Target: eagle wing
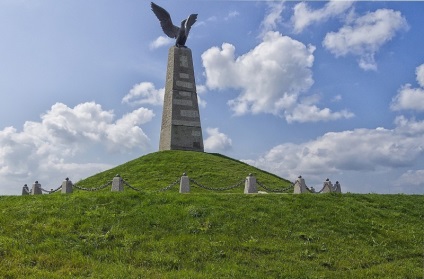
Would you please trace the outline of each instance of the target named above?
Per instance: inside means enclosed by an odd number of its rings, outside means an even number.
[[[151,3],[151,8],[154,13],[159,20],[161,25],[162,29],[167,36],[171,38],[176,38],[178,34],[180,28],[176,26],[173,24],[169,13],[163,8],[159,6],[152,2]]]
[[[196,22],[197,18],[197,14],[191,14],[187,19],[185,25],[185,33],[187,37],[188,35],[192,25]]]

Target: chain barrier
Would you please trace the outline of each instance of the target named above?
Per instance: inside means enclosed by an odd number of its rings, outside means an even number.
[[[157,192],[162,192],[166,191],[170,189],[177,184],[180,183],[181,178],[178,178],[178,179],[169,185],[163,188],[156,191]]]
[[[46,193],[50,194],[54,193],[58,191],[62,188],[62,185],[59,186],[59,187],[53,190],[54,189],[49,190],[45,190],[45,189],[40,187],[41,191]]]
[[[259,181],[257,180],[256,182],[259,186],[263,188],[267,191],[276,193],[280,192],[280,193],[289,191],[289,190],[293,189],[296,183],[296,182],[291,184],[291,185],[285,188],[276,189],[272,189],[266,186]]]
[[[238,187],[244,183],[245,183],[245,180],[243,180],[234,185],[226,187],[218,188],[209,187],[202,184],[193,179],[189,178],[190,182],[191,182],[197,186],[203,188],[207,190],[218,191],[223,191],[233,189]]]
[[[123,184],[124,184],[130,188],[130,189],[140,192],[141,192],[143,191],[139,189],[134,187],[127,182],[123,179],[122,180]]]
[[[80,190],[89,191],[96,191],[101,190],[107,187],[108,186],[112,185],[112,181],[109,181],[103,185],[100,186],[96,188],[87,188],[79,186],[75,184],[73,184],[73,188],[74,187]]]

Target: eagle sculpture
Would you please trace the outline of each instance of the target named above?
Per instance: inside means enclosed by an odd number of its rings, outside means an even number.
[[[180,27],[175,26],[172,22],[170,14],[163,8],[159,6],[152,2],[151,3],[151,8],[154,13],[159,20],[162,28],[164,32],[168,37],[177,39],[175,46],[180,47],[186,47],[185,44],[190,30],[192,25],[196,22],[197,18],[197,14],[191,14],[188,18],[183,20]]]

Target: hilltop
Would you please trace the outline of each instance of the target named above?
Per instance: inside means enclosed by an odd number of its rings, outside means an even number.
[[[80,181],[73,183],[89,188],[94,188],[99,186],[110,180],[117,174],[124,178],[131,186],[144,191],[156,191],[164,188],[178,179],[185,173],[191,178],[208,187],[219,188],[228,187],[243,182],[250,173],[254,174],[258,180],[269,187],[282,188],[290,186],[291,182],[287,180],[239,161],[220,154],[189,151],[161,151],[148,154]],[[244,184],[242,186],[230,191],[242,193]],[[192,191],[199,191],[199,189],[193,188]],[[171,191],[179,191],[177,187]]]

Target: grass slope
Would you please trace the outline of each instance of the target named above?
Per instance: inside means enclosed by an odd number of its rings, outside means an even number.
[[[290,185],[290,181],[284,179],[256,168],[237,160],[218,154],[184,151],[163,151],[149,154],[136,159],[78,182],[75,184],[88,188],[94,188],[104,184],[118,174],[122,177],[132,186],[145,191],[153,191],[161,189],[171,184],[179,178],[185,173],[191,178],[208,187],[221,188],[231,186],[245,180],[246,176],[250,173],[254,174],[258,181],[262,182],[265,186],[276,189],[280,188],[284,188]],[[228,192],[243,192],[244,186],[244,182],[242,186]],[[192,192],[201,191],[192,187]],[[178,186],[171,189],[178,192]]]
[[[0,196],[0,278],[7,278],[423,278],[423,230],[424,196],[331,194],[311,195],[257,195],[205,193],[180,194],[173,192],[154,193],[122,192],[81,192],[65,195],[61,194],[32,196]]]

